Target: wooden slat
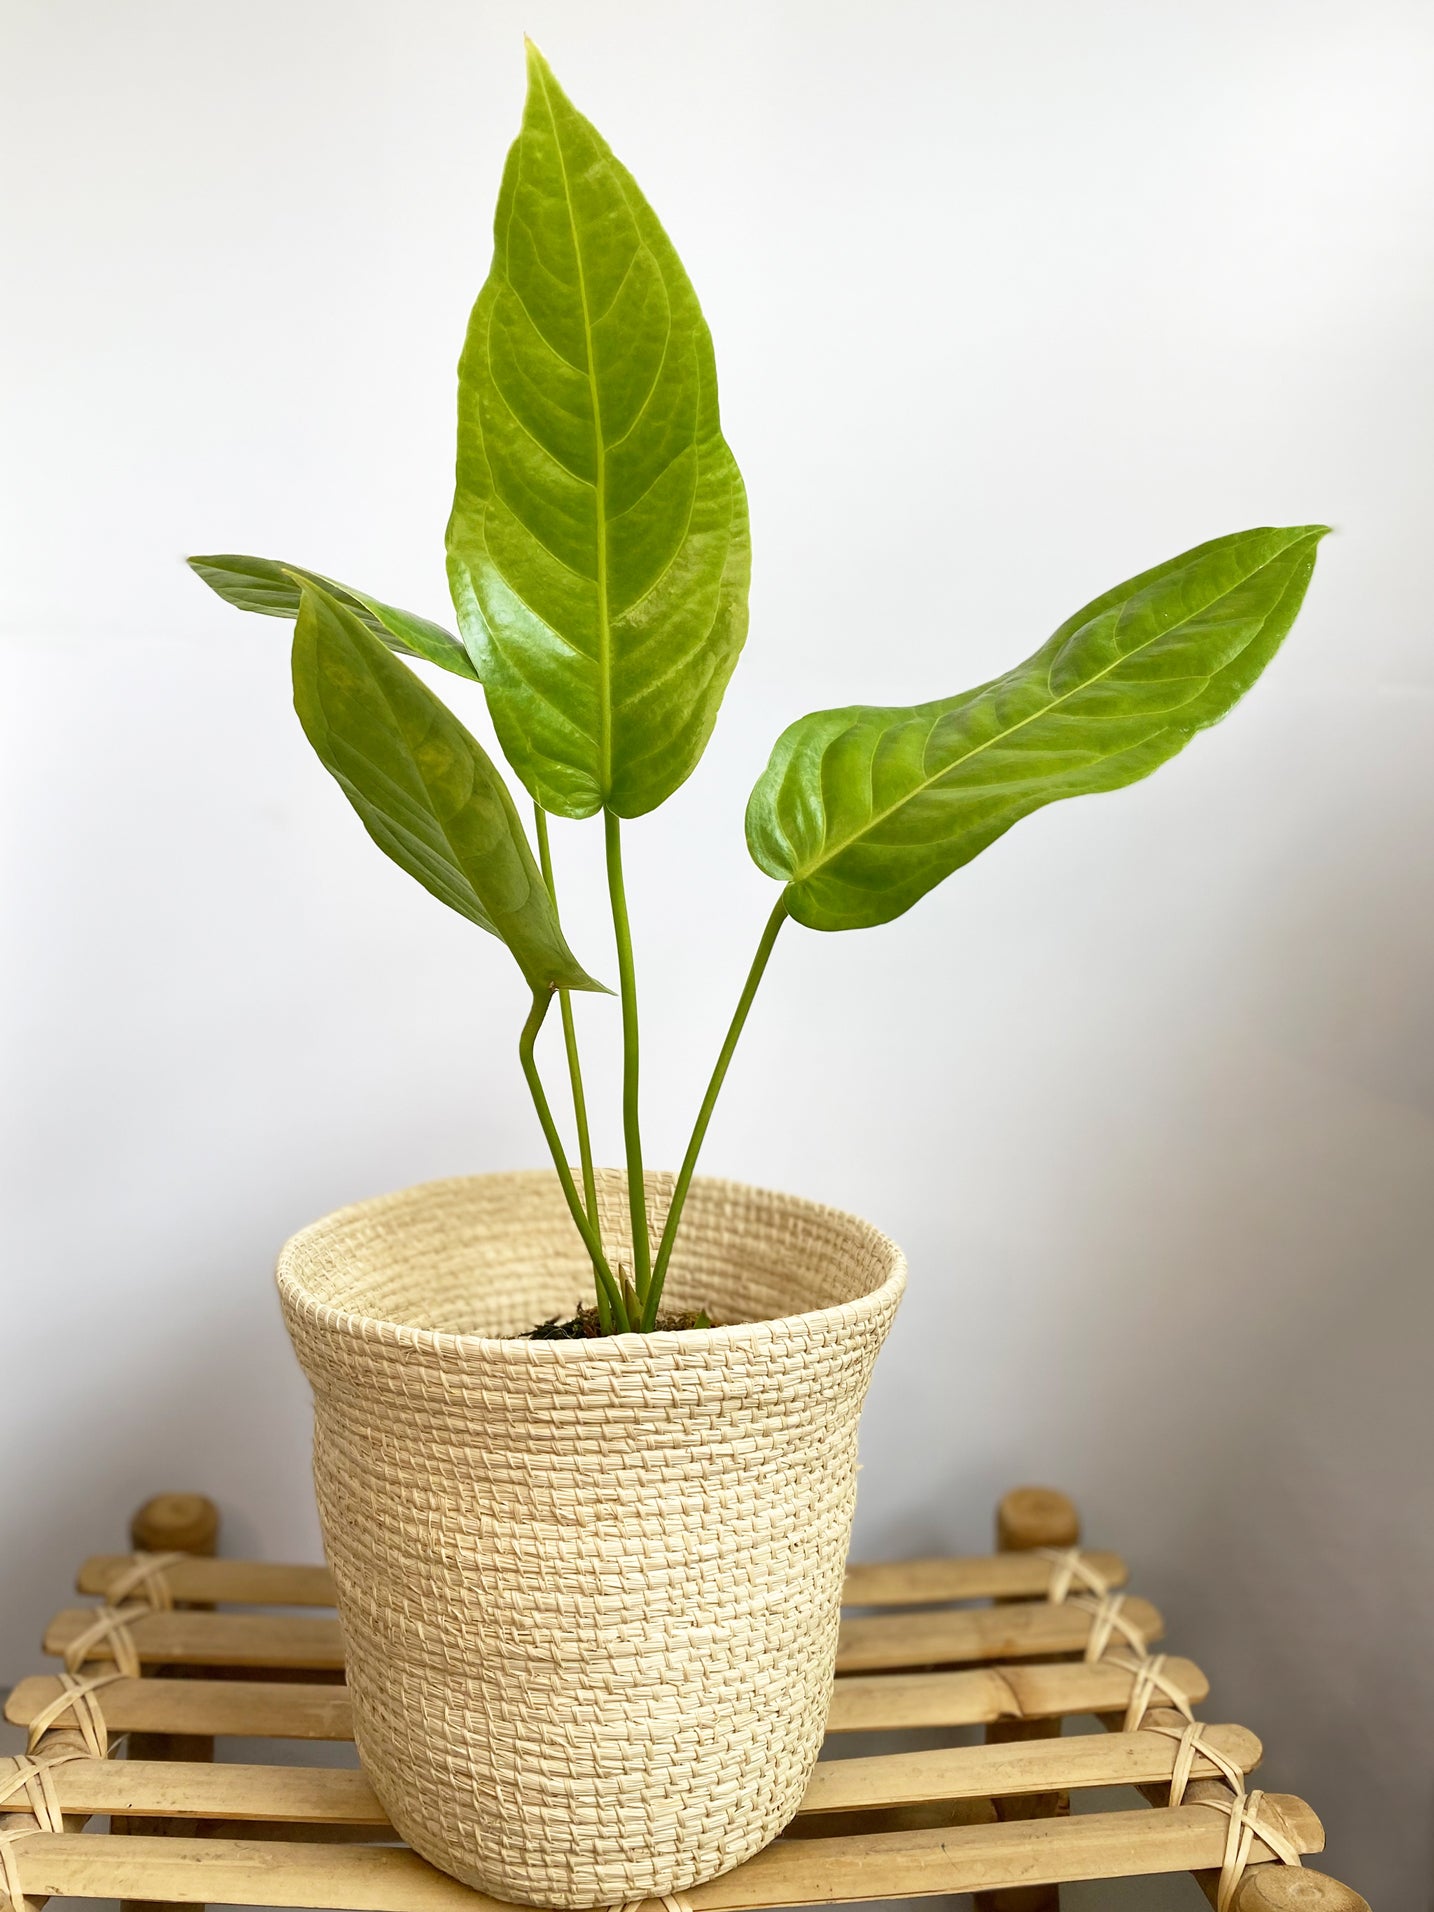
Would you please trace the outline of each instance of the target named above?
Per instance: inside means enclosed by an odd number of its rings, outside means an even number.
[[[686,1891],[694,1912],[750,1912],[757,1908],[934,1894],[957,1894],[1012,1884],[1062,1883],[1191,1870],[1220,1861],[1226,1834],[1226,1819],[1205,1808],[1186,1808],[1081,1815],[1068,1818],[804,1841],[779,1840],[727,1876]],[[1300,1852],[1320,1850],[1324,1837],[1316,1816],[1298,1798],[1266,1795],[1273,1812]],[[1255,1849],[1260,1858],[1273,1855],[1258,1841]]]
[[[181,1682],[145,1678],[116,1680],[98,1695],[110,1732],[196,1732],[228,1737],[264,1737],[303,1740],[340,1741],[353,1738],[352,1710],[347,1690],[344,1686],[231,1680],[213,1681],[197,1679]],[[61,1691],[59,1680],[49,1676],[32,1676],[16,1684],[5,1704],[5,1717],[12,1723],[26,1727]]]
[[[1055,1568],[1052,1562],[1032,1556],[984,1556],[851,1564],[847,1574],[843,1603],[858,1606],[903,1606],[998,1598],[1045,1598]],[[190,1559],[166,1568],[166,1578],[176,1601],[211,1604],[333,1607],[333,1582],[327,1567],[223,1559]],[[104,1596],[113,1582],[133,1566],[133,1555],[98,1555],[85,1560],[76,1579],[79,1593]],[[1113,1588],[1126,1584],[1126,1563],[1114,1553],[1090,1552],[1083,1557]]]
[[[684,1894],[696,1912],[755,1912],[759,1907],[844,1903],[855,1899],[963,1892],[1018,1883],[1069,1882],[1201,1869],[1219,1865],[1226,1837],[1226,1819],[1207,1807],[1078,1815],[1070,1819],[952,1827],[812,1840],[778,1840],[738,1869]],[[346,1912],[497,1912],[499,1902],[467,1890],[403,1848],[36,1833],[11,1848],[25,1893],[162,1899],[183,1903],[341,1908]],[[1302,1800],[1266,1794],[1265,1808],[1303,1853],[1320,1850],[1320,1823]],[[1272,1856],[1256,1841],[1256,1859]]]
[[[837,1661],[838,1673],[978,1661],[1041,1657],[1082,1650],[1089,1636],[1093,1616],[1084,1608],[1068,1603],[1054,1606],[1043,1602],[981,1609],[930,1609],[855,1617],[842,1622]],[[1121,1615],[1150,1643],[1162,1636],[1163,1618],[1151,1603],[1138,1597],[1127,1597]],[[1117,1635],[1112,1644],[1125,1647],[1124,1639]]]
[[[1038,1602],[989,1608],[918,1609],[851,1618],[841,1625],[837,1672],[1039,1657],[1080,1651],[1089,1636],[1092,1616],[1080,1606]],[[136,1616],[129,1628],[142,1663],[264,1669],[341,1670],[344,1646],[337,1621],[304,1615],[152,1612]],[[44,1651],[59,1657],[94,1622],[94,1608],[71,1608],[58,1613],[45,1632]],[[1134,1596],[1125,1600],[1123,1615],[1151,1642],[1164,1631],[1161,1616],[1149,1602]],[[113,1658],[111,1643],[100,1641],[90,1656],[97,1661]]]
[[[1033,1554],[919,1559],[895,1562],[853,1563],[848,1567],[842,1603],[851,1606],[903,1606],[998,1598],[1045,1599],[1056,1564]],[[1124,1587],[1128,1578],[1127,1564],[1118,1554],[1083,1550],[1082,1559],[1113,1588]]]
[[[335,1600],[330,1570],[320,1565],[291,1565],[232,1559],[188,1559],[165,1568],[165,1577],[175,1600],[215,1604],[333,1607]],[[100,1555],[85,1559],[76,1578],[77,1591],[89,1595],[106,1595],[112,1582],[134,1565],[134,1555]]]
[[[211,1821],[222,1819],[386,1827],[389,1819],[361,1771],[338,1768],[93,1758],[70,1761],[53,1769],[52,1780],[63,1810],[87,1815],[111,1813],[145,1818],[174,1816]],[[16,1770],[14,1760],[0,1760],[0,1792]]]
[[[1178,1748],[1171,1737],[1147,1733],[1073,1736],[1021,1745],[976,1746],[820,1762],[799,1808],[804,1815],[856,1811],[927,1802],[1039,1793],[1055,1784],[1070,1789],[1169,1782]],[[63,1812],[69,1813],[375,1827],[388,1825],[386,1814],[361,1771],[325,1768],[87,1759],[57,1766],[52,1779]],[[1244,1773],[1253,1770],[1260,1757],[1259,1740],[1241,1726],[1206,1726],[1204,1737]],[[1216,1774],[1220,1768],[1201,1756],[1192,1768],[1195,1778]],[[15,1761],[0,1761],[0,1793],[16,1771]]]
[[[947,1672],[846,1677],[835,1683],[826,1726],[829,1733],[926,1728],[981,1724],[1004,1717],[1035,1718],[1122,1711],[1130,1698],[1132,1674],[1109,1663],[1040,1665],[1014,1663],[1003,1667]],[[1208,1696],[1208,1681],[1193,1661],[1171,1656],[1166,1663],[1166,1674],[1195,1705]]]
[[[1163,1734],[1140,1733],[1075,1735],[1028,1743],[980,1745],[857,1758],[820,1761],[802,1801],[801,1812],[842,1811],[928,1801],[994,1797],[1041,1792],[1055,1786],[1072,1789],[1169,1781],[1177,1753],[1177,1743]],[[1239,1725],[1211,1725],[1204,1729],[1206,1739],[1244,1773],[1257,1767],[1262,1751],[1258,1737]],[[1213,1761],[1199,1759],[1200,1777],[1219,1772]]]
[[[1000,1669],[848,1677],[834,1687],[828,1720],[829,1733],[974,1725],[1005,1717],[1027,1718],[1109,1713],[1125,1708],[1132,1682],[1129,1671],[1103,1664],[1012,1664]],[[352,1739],[352,1717],[347,1691],[339,1686],[230,1680],[170,1682],[145,1679],[114,1681],[100,1696],[111,1731],[197,1732],[233,1737],[266,1737],[302,1740]],[[50,1675],[21,1680],[6,1702],[5,1717],[25,1727],[60,1693],[59,1681]],[[1166,1675],[1197,1705],[1208,1695],[1208,1683],[1195,1663],[1173,1656],[1166,1661]]]
[[[142,1664],[249,1667],[259,1669],[343,1670],[343,1644],[337,1620],[306,1616],[173,1611],[141,1613],[128,1626]],[[58,1613],[45,1632],[44,1651],[61,1657],[72,1642],[94,1622],[95,1609],[75,1607]],[[101,1640],[88,1658],[96,1662],[113,1659],[112,1645]]]

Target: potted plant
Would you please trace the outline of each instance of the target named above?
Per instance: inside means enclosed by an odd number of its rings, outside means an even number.
[[[678,256],[635,183],[530,47],[528,101],[498,197],[493,265],[473,312],[460,364],[457,489],[446,542],[458,633],[298,566],[235,555],[191,559],[200,576],[235,606],[294,620],[293,699],[306,735],[381,849],[436,896],[507,945],[528,990],[518,1049],[553,1171],[460,1178],[363,1203],[320,1221],[286,1245],[278,1273],[285,1318],[316,1395],[315,1479],[346,1640],[359,1752],[396,1827],[441,1868],[510,1900],[581,1907],[675,1892],[742,1862],[796,1810],[822,1739],[854,1493],[856,1417],[905,1280],[900,1251],[863,1221],[792,1198],[694,1177],[712,1111],[775,942],[787,924],[832,932],[887,923],[1037,807],[1142,779],[1231,709],[1273,656],[1303,600],[1323,526],[1248,530],[1204,544],[1117,586],[1076,613],[1029,658],[993,682],[916,707],[817,710],[782,732],[746,808],[751,855],[780,885],[676,1175],[646,1169],[639,1118],[637,978],[623,884],[623,827],[668,799],[700,759],[746,634],[749,544],[744,485],[721,433],[711,338]],[[624,1171],[597,1170],[589,1143],[574,997],[602,989],[565,941],[553,886],[547,817],[600,818],[612,914],[623,1048]],[[501,771],[405,657],[480,684],[507,762],[532,801],[531,838]],[[557,998],[578,1169],[543,1084],[536,1041]],[[564,1321],[585,1279],[592,1303]]]

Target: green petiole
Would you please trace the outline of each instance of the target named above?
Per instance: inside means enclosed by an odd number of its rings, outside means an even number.
[[[635,971],[623,876],[619,818],[612,812],[604,810],[607,871],[618,960],[623,1039],[623,1123],[629,1204],[633,1241],[633,1288],[645,1310],[649,1304],[651,1261],[639,1115],[639,1037]]]
[[[600,1242],[600,1225],[590,1133],[570,989],[559,989],[560,1010],[578,1141],[585,1211]],[[535,802],[534,809],[540,868],[556,917],[559,916],[551,854],[547,814],[541,805]],[[604,1330],[611,1332],[610,1305],[599,1280],[597,1286],[597,1303]]]
[[[668,1266],[678,1233],[683,1208],[710,1121],[729,1066],[777,938],[787,914],[785,896],[780,896],[768,919],[707,1088],[677,1180],[663,1231],[640,1326],[648,1332],[654,1325]]]
[[[621,1292],[606,1261],[598,1235],[583,1206],[566,1159],[565,1151],[541,1082],[534,1055],[535,1044],[551,1000],[551,991],[534,991],[532,1008],[523,1028],[519,1044],[520,1063],[571,1214],[591,1258],[600,1301],[605,1300],[616,1332],[630,1331],[633,1326]]]

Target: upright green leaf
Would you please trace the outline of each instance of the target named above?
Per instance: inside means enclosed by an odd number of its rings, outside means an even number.
[[[434,896],[506,943],[533,989],[602,989],[580,967],[565,942],[549,895],[504,781],[480,745],[422,682],[392,655],[356,611],[316,584],[303,583],[293,646],[294,703],[303,728],[319,757],[341,786],[375,843]]]
[[[299,610],[301,581],[318,586],[351,610],[397,654],[421,658],[473,680],[477,674],[460,640],[436,623],[394,607],[300,567],[246,555],[226,554],[189,557],[189,567],[225,601],[245,611],[282,618],[296,619]]]
[[[1118,586],[1077,613],[1030,659],[999,679],[957,697],[905,708],[855,707],[809,714],[782,734],[747,806],[750,852],[763,871],[786,882],[789,914],[812,928],[831,930],[874,925],[893,919],[1031,811],[1058,799],[1117,788],[1145,777],[1233,707],[1273,656],[1300,608],[1325,526],[1244,531],[1204,544]]]
[[[745,490],[720,428],[712,344],[695,295],[671,244],[631,176],[561,91],[540,54],[529,46],[529,89],[521,132],[509,155],[497,209],[493,268],[474,309],[460,366],[457,490],[448,536],[450,578],[461,629],[482,679],[503,750],[533,796],[552,812],[579,818],[604,807],[632,817],[661,804],[698,763],[745,636],[749,551]]]

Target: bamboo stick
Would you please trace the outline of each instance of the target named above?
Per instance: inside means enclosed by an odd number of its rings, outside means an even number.
[[[167,1494],[148,1499],[131,1518],[130,1538],[135,1549],[142,1553],[183,1552],[193,1557],[197,1564],[209,1566],[218,1543],[220,1520],[216,1505],[203,1495]],[[214,1753],[213,1736],[191,1735],[137,1735],[131,1737],[126,1755],[135,1759],[212,1760]],[[172,1596],[183,1603],[208,1604],[206,1595],[182,1593],[171,1585]],[[177,1562],[168,1571],[169,1575],[187,1563]],[[159,1668],[161,1676],[171,1669]],[[174,1831],[190,1830],[175,1826]]]
[[[822,1904],[922,1894],[976,1892],[989,1887],[1099,1879],[1194,1869],[1180,1861],[1192,1852],[1215,1854],[1223,1850],[1224,1820],[1199,1807],[1083,1815],[1065,1820],[1012,1822],[890,1835],[776,1842],[730,1875],[686,1892],[694,1912],[740,1912],[777,1905]],[[1271,1808],[1303,1851],[1306,1838],[1318,1836],[1318,1822],[1299,1799],[1281,1798]]]
[[[283,1564],[229,1559],[191,1559],[174,1565],[166,1574],[176,1600],[214,1604],[334,1607],[335,1599],[331,1575],[325,1566]],[[96,1555],[83,1561],[76,1578],[76,1590],[87,1595],[105,1595],[110,1585],[134,1563],[131,1555]]]
[[[996,1555],[965,1558],[938,1558],[886,1563],[855,1563],[848,1568],[843,1600],[848,1606],[904,1606],[999,1598],[1044,1598],[1055,1567],[1043,1559]],[[199,1558],[176,1564],[167,1574],[176,1600],[209,1604],[333,1607],[333,1583],[327,1567]],[[84,1560],[75,1582],[80,1593],[103,1596],[114,1581],[134,1563],[130,1555],[97,1555]],[[1113,1587],[1123,1585],[1128,1575],[1124,1561],[1115,1553],[1091,1553],[1090,1563]]]
[[[1250,1866],[1231,1900],[1230,1912],[1370,1912],[1366,1901],[1351,1889],[1315,1870],[1262,1862],[1275,1857],[1264,1851]],[[1214,1805],[1223,1820],[1223,1806],[1234,1797],[1224,1779],[1203,1777],[1192,1780],[1184,1795],[1190,1803]],[[1145,1724],[1180,1731],[1187,1723],[1180,1713],[1169,1707],[1150,1707],[1145,1714]],[[1219,1868],[1195,1870],[1195,1879],[1212,1907],[1217,1904]],[[1138,1789],[1158,1810],[1166,1807],[1170,1788],[1158,1783],[1138,1783]],[[1106,1728],[1114,1733],[1123,1729],[1120,1715],[1102,1716]],[[1300,1850],[1323,1850],[1323,1828],[1319,1827],[1317,1843]]]
[[[137,1551],[147,1553],[179,1553],[208,1561],[217,1551],[221,1518],[215,1504],[204,1495],[172,1493],[151,1497],[136,1510],[130,1522],[130,1542]],[[126,1747],[126,1757],[138,1760],[213,1761],[214,1737],[194,1734],[167,1735],[134,1734]],[[147,1834],[192,1837],[199,1829],[192,1818],[176,1818],[147,1825]],[[122,1819],[111,1824],[112,1834],[123,1834],[129,1830]],[[160,1666],[156,1675],[182,1674],[183,1670]],[[144,1912],[140,1906],[125,1902],[120,1912]],[[160,1904],[152,1912],[175,1912],[175,1908]]]
[[[864,1808],[796,1815],[780,1835],[783,1839],[823,1840],[840,1837],[989,1824],[995,1819],[989,1800],[983,1798],[917,1801],[877,1808]]]
[[[1127,1705],[1133,1681],[1130,1673],[1109,1663],[1019,1664],[966,1671],[847,1677],[836,1684],[826,1727],[829,1733],[968,1726],[1006,1717],[1047,1717],[1110,1713]],[[352,1739],[352,1716],[346,1688],[334,1685],[195,1679],[179,1684],[138,1679],[117,1681],[103,1693],[104,1713],[112,1731],[196,1731],[226,1736],[332,1741]],[[52,1676],[32,1676],[16,1684],[6,1704],[5,1718],[26,1727],[60,1692],[60,1682]],[[1197,1703],[1205,1699],[1209,1684],[1193,1662],[1173,1657],[1166,1663],[1172,1679]]]
[[[345,1659],[337,1620],[304,1616],[177,1612],[144,1612],[128,1625],[141,1663],[266,1669],[341,1670]],[[74,1607],[57,1614],[45,1633],[44,1651],[59,1657],[92,1624],[95,1609]],[[111,1644],[102,1640],[94,1647],[94,1659],[114,1658]]]
[[[993,1744],[863,1758],[820,1761],[801,1804],[804,1813],[949,1799],[1040,1794],[1055,1784],[1078,1788],[1147,1783],[1170,1776],[1176,1752],[1175,1743],[1159,1735],[1138,1733],[1120,1736],[1082,1735],[1023,1744]],[[1206,1730],[1213,1745],[1242,1771],[1252,1770],[1262,1754],[1258,1738],[1240,1726],[1213,1726]],[[1201,1760],[1201,1772],[1217,1772],[1213,1762]]]
[[[83,1736],[77,1731],[55,1728],[43,1734],[33,1751],[36,1758],[56,1754],[88,1756],[88,1749]],[[25,1810],[7,1810],[0,1813],[0,1831],[28,1831],[38,1829],[39,1822],[35,1815]],[[77,1819],[71,1829],[78,1831],[84,1822]],[[64,1823],[70,1828],[70,1822],[67,1816]]]
[[[957,1747],[865,1758],[824,1760],[817,1766],[799,1810],[805,1815],[863,1811],[904,1805],[1038,1793],[1057,1781],[1072,1788],[1168,1782],[1176,1754],[1175,1742],[1156,1734],[1105,1735],[1098,1733],[1023,1746]],[[90,1759],[65,1764],[53,1777],[64,1812],[233,1820],[381,1827],[389,1822],[366,1777],[356,1769]],[[1252,1770],[1261,1755],[1258,1739],[1242,1727],[1212,1726],[1206,1730],[1213,1745],[1242,1771]],[[1202,1776],[1217,1773],[1218,1767],[1202,1757],[1194,1769]]]
[[[983,1724],[1002,1718],[1050,1718],[1110,1710],[1100,1696],[1108,1692],[1120,1692],[1119,1706],[1127,1704],[1133,1686],[1130,1672],[1106,1662],[1092,1665],[1066,1663],[1009,1665],[960,1671],[845,1677],[834,1687],[827,1723],[827,1733]],[[1172,1657],[1167,1663],[1171,1676],[1192,1699],[1204,1700],[1209,1684],[1194,1662]]]
[[[218,1535],[218,1514],[212,1503],[200,1496],[170,1495],[153,1498],[137,1511],[132,1528],[132,1539],[146,1551],[178,1551],[188,1547],[213,1549]],[[31,1751],[38,1758],[75,1755],[87,1753],[87,1742],[77,1726],[58,1723],[41,1734]],[[39,1820],[30,1812],[0,1812],[0,1831],[38,1832]],[[62,1821],[68,1832],[79,1832],[85,1824],[85,1816],[71,1816],[62,1812]],[[19,1722],[28,1726],[39,1711],[38,1705],[27,1720]],[[58,1693],[60,1682],[49,1681],[51,1690]]]
[[[757,1912],[758,1908],[841,1903],[855,1899],[963,1892],[1021,1883],[1106,1879],[1217,1866],[1226,1834],[1222,1817],[1200,1806],[1082,1815],[1068,1820],[948,1827],[834,1838],[778,1840],[740,1868],[684,1893],[694,1912]],[[13,1848],[26,1892],[110,1898],[119,1894],[178,1902],[326,1909],[340,1906],[347,1912],[504,1912],[497,1902],[435,1871],[407,1849],[391,1847],[38,1834]],[[1316,1850],[1319,1823],[1299,1799],[1268,1796],[1267,1805],[1301,1850]]]
[[[1231,1912],[1371,1912],[1367,1901],[1352,1889],[1312,1869],[1265,1865],[1248,1871],[1233,1900]]]
[[[851,1618],[842,1624],[837,1663],[839,1673],[1079,1652],[1088,1638],[1092,1617],[1077,1606],[1034,1603],[986,1609],[919,1609]],[[144,1612],[129,1627],[141,1663],[265,1669],[342,1670],[343,1644],[337,1620],[299,1615],[176,1612]],[[44,1651],[59,1656],[93,1623],[94,1609],[72,1608],[56,1614],[45,1634]],[[1160,1615],[1148,1601],[1129,1597],[1124,1615],[1148,1641],[1159,1637],[1164,1627]],[[113,1658],[112,1645],[100,1640],[93,1649],[95,1659]]]
[[[1079,1546],[1082,1531],[1078,1512],[1069,1498],[1052,1489],[1027,1487],[1010,1490],[996,1507],[996,1541],[1001,1552],[1018,1558],[1041,1549],[1069,1549]],[[974,1912],[1060,1912],[1059,1884],[1039,1884],[977,1895]],[[1065,1817],[1070,1811],[1069,1792],[1059,1785],[1049,1791],[992,1798],[996,1819],[1004,1821]],[[986,1727],[987,1744],[1011,1744],[1047,1740],[1061,1732],[1060,1719],[997,1720]],[[1044,1562],[1050,1573],[1055,1563]]]
[[[842,1623],[837,1660],[838,1673],[988,1660],[1001,1660],[1081,1652],[1089,1639],[1092,1615],[1075,1604],[1052,1605],[1041,1602],[976,1609],[926,1609],[851,1618]],[[1163,1619],[1151,1603],[1138,1597],[1126,1597],[1122,1615],[1148,1644],[1163,1634]]]
[[[198,1731],[226,1737],[265,1737],[339,1742],[353,1738],[352,1712],[347,1690],[340,1685],[192,1679],[181,1684],[127,1678],[105,1688],[100,1700],[111,1732],[152,1731]],[[60,1682],[52,1676],[31,1676],[16,1684],[5,1705],[6,1719],[25,1727],[61,1693]]]
[[[165,1760],[85,1760],[58,1768],[53,1778],[65,1811],[120,1814],[141,1818],[180,1816],[208,1821],[224,1818],[309,1824],[333,1823],[385,1828],[389,1821],[362,1772],[353,1769],[225,1763],[187,1764]]]
[[[978,1599],[1045,1599],[1057,1568],[1055,1563],[1036,1555],[1011,1554],[960,1558],[936,1558],[887,1563],[852,1564],[847,1571],[842,1604],[850,1606],[897,1606],[935,1604]],[[1129,1577],[1126,1563],[1118,1554],[1094,1551],[1085,1557],[1111,1588],[1123,1586]]]
[[[1233,1799],[1233,1791],[1223,1780],[1187,1785],[1185,1799],[1192,1803],[1211,1802],[1218,1810]],[[1161,1705],[1147,1708],[1142,1724],[1181,1732],[1187,1723],[1182,1714],[1173,1708]],[[1212,1907],[1217,1905],[1218,1871],[1200,1871],[1195,1874],[1196,1881]],[[1161,1808],[1168,1804],[1170,1787],[1152,1783],[1140,1785],[1138,1789],[1153,1807]],[[1107,1730],[1114,1732],[1123,1728],[1123,1719],[1112,1714],[1101,1719]]]

